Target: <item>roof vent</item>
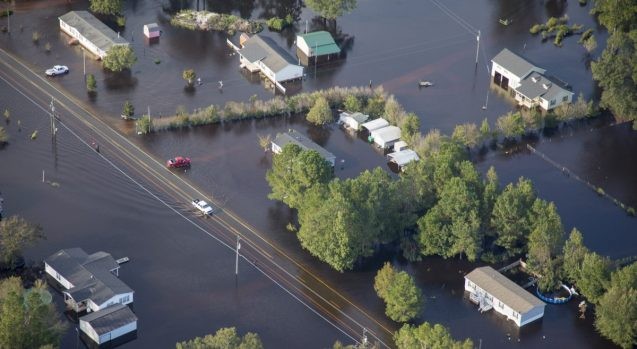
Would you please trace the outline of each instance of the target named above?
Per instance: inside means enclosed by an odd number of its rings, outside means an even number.
[[[544,89],[548,90],[551,86],[551,83],[545,83],[542,85]]]
[[[539,78],[535,76],[531,77],[531,80],[535,83],[537,83],[539,80]]]

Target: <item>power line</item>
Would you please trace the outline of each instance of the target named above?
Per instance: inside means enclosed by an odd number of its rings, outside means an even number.
[[[430,2],[440,9],[444,13],[472,35],[477,35],[478,30],[474,27],[468,22],[444,5],[440,3],[436,0],[430,0]]]

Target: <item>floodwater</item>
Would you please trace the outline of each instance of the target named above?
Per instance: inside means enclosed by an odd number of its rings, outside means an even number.
[[[44,138],[33,143],[24,141],[9,145],[0,155],[23,166],[0,171],[7,210],[10,200],[17,203],[13,210],[42,223],[50,238],[28,254],[36,260],[62,247],[80,245],[89,251],[100,249],[119,255],[136,256],[134,261],[124,266],[122,279],[137,291],[135,309],[140,319],[140,336],[130,347],[174,341],[214,331],[217,327],[236,325],[242,330],[258,331],[269,347],[326,347],[340,334],[262,277],[250,271],[250,291],[237,291],[231,279],[232,256],[211,240],[198,237],[172,213],[164,209],[73,142],[58,147],[58,171],[53,170]],[[329,27],[346,45],[347,59],[339,65],[309,71],[301,90],[338,86],[381,84],[409,110],[420,115],[423,132],[436,127],[448,133],[457,123],[494,119],[512,106],[491,92],[486,112],[482,110],[489,88],[485,63],[505,46],[521,52],[589,97],[597,93],[587,68],[590,56],[570,37],[560,49],[527,34],[531,24],[567,13],[573,22],[597,28],[586,7],[559,1],[419,1],[387,2],[373,0],[360,2],[354,13],[344,16]],[[149,104],[153,115],[172,114],[178,104],[191,108],[233,100],[247,100],[253,94],[269,99],[273,92],[246,78],[238,69],[238,59],[226,48],[225,34],[192,32],[168,26],[166,11],[194,5],[196,1],[152,2],[126,1],[127,27],[121,34],[132,42],[140,60],[129,76],[104,73],[97,63],[87,59],[87,71],[96,74],[99,91],[94,99],[86,95],[82,78],[82,52],[78,47],[68,48],[65,36],[57,31],[56,17],[69,10],[87,8],[84,2],[19,12],[12,19],[13,35],[0,35],[0,45],[28,59],[39,70],[53,64],[69,64],[73,73],[55,80],[96,108],[115,127],[130,135],[133,127],[118,118],[123,101],[129,97],[140,112]],[[267,200],[268,187],[264,177],[272,158],[258,147],[257,135],[272,135],[295,127],[337,155],[337,177],[355,177],[362,170],[386,165],[383,156],[366,143],[335,127],[322,129],[309,126],[300,118],[279,118],[200,127],[189,131],[163,132],[135,140],[160,159],[186,154],[193,159],[193,168],[184,175],[205,191],[211,193],[328,282],[335,285],[377,317],[383,317],[383,305],[372,290],[373,276],[387,256],[379,256],[354,272],[338,274],[306,253],[285,227],[294,215],[286,206]],[[548,305],[543,320],[519,330],[495,314],[480,314],[463,296],[462,276],[473,267],[460,261],[429,258],[414,264],[393,260],[415,275],[428,300],[419,320],[444,323],[456,337],[470,337],[490,349],[515,345],[522,348],[553,347],[599,348],[612,346],[594,332],[591,313],[586,320],[577,319],[576,302],[563,306]],[[515,152],[492,151],[476,159],[481,172],[494,165],[503,184],[524,176],[533,180],[540,197],[556,202],[566,228],[579,227],[589,248],[616,259],[637,254],[636,222],[615,205],[523,148]],[[637,206],[636,168],[632,162],[637,146],[630,125],[613,125],[603,121],[579,125],[530,142],[535,148],[629,205]],[[298,1],[248,1],[207,1],[208,9],[260,18],[294,12],[302,20],[295,30],[301,30],[306,19],[311,30],[322,26]],[[479,63],[475,65],[476,39],[461,24],[441,11],[447,7],[482,33]],[[141,26],[152,21],[160,24],[164,33],[159,43],[150,46],[142,40]],[[205,82],[192,93],[185,90],[180,71],[193,67]],[[39,183],[42,162],[63,185],[55,190]],[[287,48],[293,47],[294,31],[266,33]],[[36,46],[29,40],[35,27],[47,36]],[[24,112],[23,126],[27,118],[46,130],[46,120]],[[419,90],[416,85],[421,78],[435,82],[435,87]],[[599,50],[605,45],[605,32],[597,32]],[[3,104],[9,93],[6,86],[0,86]],[[69,330],[64,343],[73,343],[75,333]],[[54,49],[48,55],[42,45],[48,40]],[[512,24],[504,28],[497,19],[512,19]],[[107,188],[94,188],[95,175]],[[224,91],[218,91],[216,81],[224,80]],[[70,217],[64,221],[56,219],[58,213]]]

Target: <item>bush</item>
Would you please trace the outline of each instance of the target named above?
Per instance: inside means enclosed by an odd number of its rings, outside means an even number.
[[[532,26],[529,31],[530,31],[531,34],[535,35],[544,30],[545,29],[545,25],[541,24],[536,24]]]
[[[96,92],[96,88],[97,86],[95,76],[92,74],[88,74],[86,78],[86,87],[88,92],[93,93],[91,92]]]
[[[122,116],[123,115],[124,115],[130,118],[131,117],[134,115],[134,107],[130,101],[128,100],[126,100],[123,106]]]
[[[117,16],[116,21],[117,25],[120,27],[125,27],[126,21],[126,20],[125,16]]]
[[[4,127],[0,126],[0,144],[3,144],[8,143],[9,139],[9,137]]]
[[[333,114],[327,99],[323,97],[320,97],[316,99],[314,106],[310,110],[307,115],[307,120],[312,123],[316,125],[324,125],[333,121]]]
[[[153,126],[153,122],[150,117],[149,115],[143,115],[140,119],[136,121],[136,126],[138,133],[145,134],[152,132],[154,128]]]
[[[353,112],[359,112],[363,110],[362,105],[359,99],[354,95],[348,95],[345,100],[344,104],[344,108],[346,111]]]
[[[45,50],[46,52],[50,52],[52,47],[50,43],[48,42],[46,42],[45,45]]]
[[[277,31],[281,31],[285,26],[285,22],[282,18],[274,17],[267,20],[266,23],[269,29]]]
[[[192,85],[196,77],[196,74],[194,70],[192,69],[187,69],[183,71],[182,74],[183,79],[187,81],[188,85]]]
[[[32,34],[32,40],[34,43],[38,43],[41,37],[40,33],[37,31],[33,31]]]

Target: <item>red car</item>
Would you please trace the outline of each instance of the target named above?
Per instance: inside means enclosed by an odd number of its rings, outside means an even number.
[[[166,165],[170,168],[177,168],[186,167],[190,166],[191,162],[190,158],[184,157],[176,157],[173,159],[171,159],[167,161]]]

